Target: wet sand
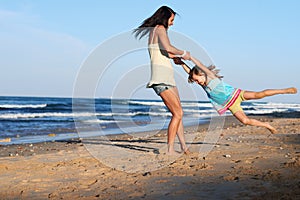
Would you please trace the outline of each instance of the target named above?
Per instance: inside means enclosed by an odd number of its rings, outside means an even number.
[[[134,136],[126,135],[110,136],[110,138],[94,138],[79,140],[17,145],[0,146],[0,199],[300,199],[300,119],[296,116],[282,116],[276,117],[258,116],[257,118],[268,122],[278,129],[278,134],[271,135],[266,129],[242,125],[231,117],[227,117],[225,124],[217,139],[217,143],[209,144],[205,138],[207,134],[208,125],[193,127],[187,127],[185,130],[187,142],[192,153],[188,155],[168,156],[164,154],[166,145],[166,131],[161,131],[157,133],[142,133]],[[212,148],[205,154],[202,149],[205,145]],[[180,149],[177,143],[176,148]]]

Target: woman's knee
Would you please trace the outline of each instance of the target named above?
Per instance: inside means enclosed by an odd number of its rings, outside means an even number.
[[[176,109],[173,113],[172,111],[172,116],[176,118],[181,120],[183,117],[183,111],[180,107],[180,109]]]

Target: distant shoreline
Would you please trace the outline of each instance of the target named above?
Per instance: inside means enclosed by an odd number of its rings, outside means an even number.
[[[44,137],[48,139],[44,141],[39,141],[37,142],[33,140],[32,142],[29,141],[25,143],[20,143],[14,144],[9,142],[5,143],[0,141],[0,147],[3,147],[5,149],[16,149],[10,152],[18,152],[18,148],[23,146],[28,147],[32,145],[37,146],[60,146],[66,144],[81,144],[85,138],[80,138],[77,133],[67,133],[67,135],[73,135],[73,137],[59,139],[59,133],[57,137],[49,136]],[[103,135],[109,139],[125,139],[137,137],[142,137],[146,135],[153,135],[154,132],[161,137],[166,137],[167,135],[166,129],[162,129],[160,130],[156,130],[140,132],[127,134],[126,133],[122,133]],[[267,120],[272,121],[272,119],[281,118],[300,118],[300,112],[295,112],[293,113],[277,113],[273,114],[255,115],[248,115],[254,118],[261,120]],[[223,131],[229,128],[243,127],[244,126],[236,119],[233,116],[229,115],[225,117],[225,122],[223,127]],[[193,125],[183,127],[186,134],[197,131],[203,132],[207,130],[209,126],[209,123],[202,123],[204,124]],[[24,152],[22,153],[15,153],[20,156],[24,154],[25,155],[32,155],[32,152]],[[5,150],[1,149],[0,152],[0,157],[7,155]],[[57,148],[63,148],[62,146]]]
[[[80,135],[76,132],[72,132],[68,133],[53,133],[46,135],[27,136],[19,138],[13,138],[7,137],[1,139],[0,146],[20,145],[33,144],[41,143],[64,142],[68,142],[79,141],[81,140]],[[247,115],[255,118],[300,118],[300,112],[291,112],[287,113],[283,113],[261,114],[253,114]],[[195,129],[196,128],[203,130],[209,126],[209,122],[207,123],[201,123],[197,125],[191,125],[185,126],[185,130],[189,130],[191,128]],[[223,128],[229,127],[231,123],[240,124],[232,115],[225,116],[226,120]],[[125,133],[111,133],[108,129],[109,134],[103,135],[109,138],[116,138],[121,137],[129,135]],[[140,132],[130,133],[130,135],[138,135],[142,133],[151,132],[155,132],[166,133],[167,128],[156,130],[152,130]],[[86,134],[89,135],[93,132],[91,131],[87,131]],[[5,140],[9,140],[6,143]],[[102,131],[105,132],[105,130]],[[85,136],[88,137],[90,136]]]

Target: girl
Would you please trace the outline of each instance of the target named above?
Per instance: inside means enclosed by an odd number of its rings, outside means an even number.
[[[207,67],[203,65],[200,61],[192,57],[191,60],[196,66],[191,69],[183,62],[177,58],[172,58],[176,64],[181,64],[186,72],[189,74],[188,81],[191,83],[195,82],[203,87],[209,98],[211,102],[220,115],[226,112],[226,110],[230,110],[233,115],[242,123],[246,125],[260,126],[268,129],[272,133],[276,133],[276,129],[269,124],[264,122],[259,121],[255,119],[248,118],[243,111],[241,107],[241,102],[247,100],[258,99],[279,94],[297,94],[297,89],[293,87],[284,89],[269,89],[257,92],[241,90],[242,89],[235,88],[225,83],[221,79],[222,77],[218,75],[218,70],[215,70],[214,66]]]
[[[170,8],[166,6],[162,6],[150,17],[143,21],[143,23],[136,29],[133,32],[137,38],[141,38],[147,35],[149,36],[148,43],[148,47],[151,63],[151,78],[147,86],[149,88],[153,88],[156,94],[160,96],[165,104],[172,114],[172,117],[168,127],[168,154],[176,154],[174,150],[174,144],[176,133],[178,137],[181,145],[182,152],[188,153],[184,137],[183,126],[182,121],[183,113],[178,92],[174,78],[174,70],[170,60],[170,56],[178,56],[185,60],[190,60],[190,53],[184,50],[180,50],[171,44],[167,32],[169,28],[173,24],[176,13]]]

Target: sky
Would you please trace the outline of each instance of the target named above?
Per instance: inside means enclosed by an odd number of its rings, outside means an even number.
[[[35,96],[58,97],[72,97],[78,76],[82,71],[83,66],[93,52],[105,42],[113,41],[117,36],[130,32],[141,24],[143,20],[149,17],[162,5],[167,5],[179,14],[175,18],[174,26],[170,28],[169,32],[173,31],[186,37],[200,46],[205,52],[211,62],[220,68],[225,82],[242,89],[256,91],[271,88],[282,88],[294,86],[300,89],[300,12],[300,1],[296,0],[283,1],[279,0],[213,0],[209,1],[203,0],[172,0],[168,1],[154,0],[131,0],[125,1],[113,0],[107,1],[83,0],[0,0],[0,86],[0,96]],[[107,70],[106,77],[99,77],[94,97],[112,97],[111,90],[122,84],[122,91],[128,86],[131,91],[130,80],[126,75],[142,77],[144,82],[123,97],[158,99],[153,91],[144,87],[149,80],[149,74],[138,71],[136,66],[143,66],[148,69],[149,57],[147,51],[142,51],[128,57],[123,57],[118,61],[114,61],[114,66]],[[193,99],[186,88],[190,87],[199,92],[198,100],[206,100],[200,87],[184,83],[186,76],[183,70],[175,66],[178,78],[177,83],[182,99],[187,100]],[[299,93],[295,95],[282,95],[274,97],[268,97],[265,101],[300,103]],[[206,59],[197,52],[193,52],[188,45],[170,36],[171,43],[180,49],[190,50],[192,55],[199,55],[199,59],[206,64]],[[109,46],[113,49],[121,46]],[[127,41],[118,45],[126,45]]]

